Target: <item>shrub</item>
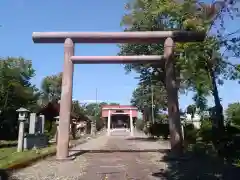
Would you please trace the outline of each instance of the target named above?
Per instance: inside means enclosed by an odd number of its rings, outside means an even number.
[[[102,119],[98,118],[96,118],[96,131],[101,131],[99,130],[103,129],[104,125],[104,121]]]
[[[136,122],[136,128],[141,131],[143,131],[144,127],[144,121],[141,119],[137,119]]]
[[[240,150],[240,130],[238,126],[233,126],[229,125],[224,129],[226,129],[225,133],[222,140],[221,139],[220,147],[218,147],[218,154],[227,158],[233,157],[237,155],[239,150]]]
[[[212,125],[211,121],[207,120],[203,120],[205,121],[202,121],[200,130],[199,131],[199,136],[203,139],[201,140],[207,143],[210,143],[208,142],[212,141],[213,137],[212,130]]]
[[[160,123],[153,123],[155,124],[151,124],[149,129],[149,133],[153,136],[161,137],[159,136],[161,136],[165,139],[167,139],[169,135],[169,126],[168,124]]]
[[[228,125],[227,127],[226,125],[226,131],[228,136],[232,136],[238,134],[240,134],[240,128],[237,126],[232,125]]]
[[[50,121],[46,121],[45,126],[45,133],[49,138],[50,139],[52,139],[54,137],[57,130],[57,126],[56,123]],[[52,123],[52,127],[50,131],[47,131],[46,129],[49,129],[50,123]]]
[[[194,126],[193,124],[188,124],[184,126],[184,140],[191,144],[196,143],[196,140],[198,136],[198,131]]]

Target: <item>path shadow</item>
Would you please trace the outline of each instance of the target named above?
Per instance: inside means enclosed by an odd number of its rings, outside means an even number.
[[[2,169],[0,169],[0,180],[19,180],[15,177],[11,177],[11,173],[6,170]]]
[[[12,147],[16,147],[17,145],[17,143],[14,143],[10,144],[0,144],[0,148],[5,148]]]
[[[146,137],[134,137],[132,138],[126,138],[126,140],[130,140],[143,141],[155,142],[159,140],[158,138]]]
[[[152,173],[153,178],[154,177],[158,177],[159,179],[176,180],[194,180],[192,179],[201,180],[229,180],[240,179],[240,167],[237,167],[229,163],[224,162],[222,159],[208,155],[196,155],[190,154],[189,153],[190,157],[185,159],[179,160],[170,159],[169,157],[169,153],[167,153],[161,161],[166,162],[168,166],[166,170],[161,169],[157,172]]]
[[[148,152],[153,152],[166,153],[170,150],[168,149],[144,149],[140,150],[132,149],[133,150],[127,149],[111,149],[109,150],[70,150],[70,151],[72,155],[70,156],[79,156],[86,153],[127,153],[125,152],[130,153]]]

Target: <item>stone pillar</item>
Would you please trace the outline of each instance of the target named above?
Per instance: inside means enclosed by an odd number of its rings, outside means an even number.
[[[91,135],[95,135],[96,129],[96,127],[95,122],[91,122]]]
[[[110,128],[111,122],[111,112],[112,111],[108,110],[108,119],[107,132],[108,136],[110,136],[110,132],[111,126]]]
[[[130,135],[133,136],[134,136],[134,132],[132,131],[134,131],[133,127],[133,123],[132,110],[130,110]]]
[[[84,128],[84,135],[88,134],[89,131],[88,130],[89,124],[88,123],[90,122],[86,122]]]
[[[68,150],[69,146],[69,135],[70,119],[72,100],[72,95],[73,75],[73,64],[70,58],[74,55],[74,45],[73,41],[69,38],[68,37],[65,41],[64,46],[64,64],[63,68],[62,87],[60,105],[60,113],[59,128],[57,144],[57,152],[56,157],[58,160],[62,160],[67,159],[69,154]]]
[[[37,118],[36,113],[30,113],[29,129],[29,134],[35,134],[36,132],[36,124]]]
[[[59,131],[59,119],[56,119],[56,130],[55,137],[54,138],[57,143]]]
[[[175,67],[174,58],[174,53],[173,51],[174,47],[174,43],[173,39],[169,38],[168,37],[165,41],[164,46],[164,51],[166,80],[166,88],[168,100],[168,109],[170,137],[171,148],[172,152],[176,153],[177,154],[181,154],[183,149],[182,142],[183,142],[182,135],[182,131],[181,127],[179,110],[178,95],[178,89],[176,81]]]
[[[45,116],[44,115],[40,115],[39,117],[41,120],[41,133],[44,134],[45,130]]]
[[[25,122],[23,121],[19,121],[19,128],[18,139],[18,143],[17,152],[22,152],[23,150],[24,136],[24,126]]]
[[[184,125],[182,123],[181,126],[182,138],[184,141]]]

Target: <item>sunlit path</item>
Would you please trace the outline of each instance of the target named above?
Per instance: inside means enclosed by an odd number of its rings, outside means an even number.
[[[70,150],[70,155],[74,155],[76,156],[75,160],[63,162],[56,161],[54,156],[38,163],[14,173],[14,177],[17,177],[19,180],[24,179],[41,179],[89,179],[100,179],[105,177],[116,180],[129,178],[136,179],[154,179],[152,174],[160,169],[165,169],[165,163],[155,164],[156,160],[160,158],[168,148],[168,143],[160,143],[157,141],[152,141],[142,134],[135,131],[135,137],[126,136],[127,132],[122,132],[119,130],[122,135],[118,134],[117,136],[108,136],[105,134],[95,139],[90,140],[86,143],[78,146]]]

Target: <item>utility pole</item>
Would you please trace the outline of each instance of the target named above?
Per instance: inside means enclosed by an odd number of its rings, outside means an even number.
[[[95,92],[95,104],[96,102],[95,111],[95,116],[97,116],[97,112],[98,104],[98,89],[96,87]]]
[[[151,100],[152,114],[152,119],[153,125],[155,123],[154,110],[154,99],[153,86],[151,81]]]
[[[97,87],[95,93],[96,105],[97,103],[98,99],[97,101],[98,95],[98,90]]]
[[[95,119],[94,117],[95,121],[94,119],[95,123],[94,121],[95,126],[94,133],[96,132],[97,124],[97,120],[98,116],[97,118],[98,113],[97,115],[98,111],[98,107],[99,109],[98,105],[99,107],[98,102],[98,90],[96,87],[95,92],[95,101],[96,99],[95,104],[96,102],[95,111]]]

